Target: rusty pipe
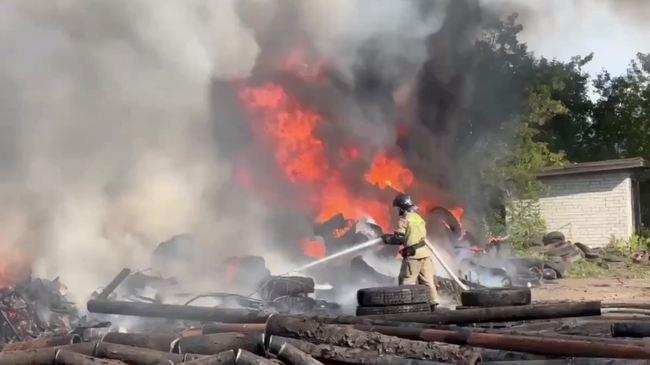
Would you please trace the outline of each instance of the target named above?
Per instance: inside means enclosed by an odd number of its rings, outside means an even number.
[[[51,337],[43,337],[30,340],[26,341],[11,343],[4,346],[3,351],[16,351],[38,349],[75,344],[81,342],[81,336],[74,334],[67,334]]]
[[[557,338],[534,336],[500,334],[494,333],[481,333],[459,330],[455,331],[451,330],[426,329],[380,326],[358,326],[359,329],[407,339],[431,342],[442,342],[452,344],[528,353],[547,356],[605,358],[650,359],[650,349],[633,344],[617,343],[605,343],[599,340]]]
[[[243,333],[260,332],[265,330],[266,324],[262,323],[257,324],[251,323],[209,323],[204,325],[201,329],[201,334],[205,335],[209,334],[220,333],[232,332]]]

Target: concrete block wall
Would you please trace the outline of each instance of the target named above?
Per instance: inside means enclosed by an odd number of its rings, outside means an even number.
[[[631,176],[629,172],[604,172],[598,173],[554,176],[544,178],[540,180],[551,190],[541,194],[539,203],[540,211],[546,222],[548,230],[558,230],[564,233],[569,241],[576,242],[581,242],[591,247],[604,247],[610,242],[612,237],[627,239],[634,233],[633,218]]]

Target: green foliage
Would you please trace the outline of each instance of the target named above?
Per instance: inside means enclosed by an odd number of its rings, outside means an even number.
[[[535,173],[547,167],[560,165],[565,162],[564,152],[552,152],[548,147],[548,142],[538,140],[540,128],[557,116],[566,114],[567,110],[562,101],[554,98],[554,94],[562,92],[566,87],[565,79],[571,78],[571,70],[578,68],[585,61],[578,59],[569,67],[557,62],[535,58],[517,38],[523,27],[517,23],[515,14],[503,22],[496,22],[489,25],[478,47],[480,55],[477,76],[477,88],[474,98],[477,102],[471,107],[466,116],[468,130],[462,143],[466,146],[471,143],[476,156],[485,156],[481,162],[481,180],[485,183],[483,195],[499,202],[508,212],[506,220],[501,211],[489,212],[486,224],[493,234],[509,234],[513,240],[523,241],[538,235],[545,230],[545,225],[535,205],[539,192],[544,192],[544,187],[536,178]],[[564,74],[551,72],[555,69],[565,70]]]
[[[650,270],[645,266],[633,263],[623,263],[614,265],[610,265],[606,263],[579,261],[572,264],[569,270],[565,275],[566,278],[606,278],[629,279],[646,279],[650,278]]]
[[[625,74],[617,76],[605,71],[593,77],[583,70],[595,55],[576,56],[567,62],[536,57],[518,37],[523,28],[515,14],[502,21],[496,20],[486,25],[483,36],[476,45],[477,57],[473,103],[459,118],[457,147],[459,151],[471,151],[471,156],[482,156],[479,169],[482,186],[476,187],[470,200],[479,207],[488,207],[485,223],[493,234],[509,234],[519,241],[535,236],[544,229],[544,223],[534,206],[540,192],[545,189],[535,177],[535,172],[548,167],[563,165],[566,161],[579,162],[618,158],[643,157],[650,160],[650,55],[639,53]],[[642,219],[646,226],[650,226],[650,172],[642,176],[641,195]],[[507,221],[503,209],[509,213]],[[529,206],[521,206],[523,200]]]
[[[605,250],[606,252],[620,256],[627,257],[640,250],[646,250],[650,249],[650,237],[641,236],[639,235],[633,235],[627,240],[613,237],[609,244]]]

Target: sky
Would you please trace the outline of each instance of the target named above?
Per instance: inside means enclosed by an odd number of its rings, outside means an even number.
[[[650,53],[650,42],[647,36],[650,32],[650,23],[642,21],[650,12],[650,0],[643,2],[635,0],[546,0],[542,1],[526,1],[526,5],[536,14],[532,18],[522,11],[522,21],[526,26],[521,38],[529,44],[530,50],[539,55],[566,61],[575,55],[586,55],[594,51],[594,60],[586,66],[586,70],[593,75],[604,68],[614,75],[624,73],[631,59],[635,57],[637,52]]]

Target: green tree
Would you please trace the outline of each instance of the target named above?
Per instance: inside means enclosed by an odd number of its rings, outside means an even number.
[[[551,132],[544,133],[547,124],[553,121],[561,122],[561,117],[567,118],[567,108],[559,97],[565,95],[577,104],[581,101],[581,85],[572,83],[573,79],[582,81],[580,69],[590,58],[576,58],[569,64],[537,58],[527,48],[526,44],[519,42],[518,35],[524,27],[516,22],[517,16],[513,15],[504,21],[496,20],[488,24],[483,37],[477,44],[478,58],[473,103],[462,119],[459,148],[471,151],[471,156],[481,156],[479,172],[483,185],[476,189],[472,200],[486,209],[483,215],[489,217],[487,223],[493,233],[502,233],[506,228],[505,213],[499,206],[509,208],[510,213],[515,212],[513,202],[529,201],[533,203],[542,187],[534,173],[545,167],[564,162],[564,153],[549,150],[549,144],[554,142]],[[535,234],[544,229],[542,219],[530,209],[519,209],[526,217],[517,215],[508,228],[525,227],[532,221],[535,227],[519,228],[522,237]],[[479,198],[484,195],[487,200]]]
[[[600,159],[639,157],[650,158],[650,55],[639,53],[636,59],[632,60],[626,74],[614,77],[608,72],[604,72],[596,77],[594,84],[599,97],[593,110],[593,125],[591,135],[587,136],[590,140],[590,153]]]

